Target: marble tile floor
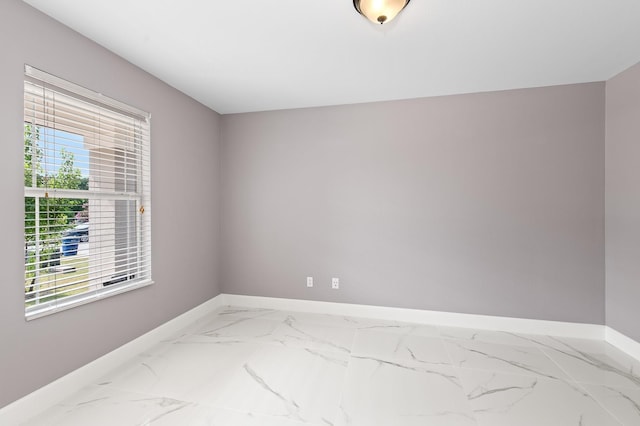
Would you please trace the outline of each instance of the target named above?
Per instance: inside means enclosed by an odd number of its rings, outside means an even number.
[[[640,426],[640,363],[605,342],[414,324],[348,317],[227,306],[199,320],[169,340],[161,342],[59,404],[43,410],[23,425],[46,425],[106,425],[335,426]]]

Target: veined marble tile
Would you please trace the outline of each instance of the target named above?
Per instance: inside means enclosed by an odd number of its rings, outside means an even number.
[[[296,317],[288,316],[273,332],[270,336],[266,336],[262,341],[278,343],[285,346],[306,348],[316,350],[321,350],[346,354],[350,353],[354,341],[355,331],[349,328],[322,325],[304,322],[299,322]]]
[[[536,343],[530,339],[538,337],[538,336],[499,331],[471,329],[469,328],[447,327],[442,327],[439,328],[441,338],[454,339],[470,340],[488,343],[502,344],[507,345],[522,346],[537,347]]]
[[[594,354],[611,354],[616,353],[621,354],[622,352],[610,344],[603,340],[591,339],[585,339],[564,337],[548,336],[531,336],[531,341],[542,349],[553,349],[561,351],[570,350],[576,352],[584,352]]]
[[[604,426],[621,425],[610,414],[599,405],[593,397],[577,384],[561,379],[553,379],[535,375],[528,376],[460,368],[458,372],[469,401],[472,407],[479,426]]]
[[[315,323],[297,321],[299,317],[287,315],[281,320],[259,317],[240,317],[233,319],[227,317],[223,320],[218,317],[200,323],[197,328],[189,331],[193,334],[220,342],[229,341],[249,341],[269,343],[285,346],[308,348],[317,350],[336,351],[349,354],[353,343],[355,331],[349,328],[323,325]]]
[[[312,325],[318,325],[349,328],[356,328],[359,323],[357,320],[347,316],[322,314],[305,312],[287,311],[279,311],[280,314],[285,316],[280,320],[293,319],[297,324]]]
[[[194,335],[192,339],[165,345],[151,353],[142,355],[111,377],[107,377],[100,382],[105,387],[159,396],[276,417],[300,422],[323,423],[325,419],[331,422],[336,413],[349,358],[347,354],[302,348],[283,347],[271,344],[250,342],[214,342],[201,336]]]
[[[276,322],[282,322],[287,316],[288,312],[271,309],[255,308],[251,308],[232,306],[226,306],[218,309],[195,322],[190,328],[194,330],[201,330],[216,324],[220,322],[225,323],[241,323],[250,320],[268,320]]]
[[[451,365],[451,360],[444,346],[443,341],[439,338],[424,337],[420,336],[374,331],[368,329],[357,331],[354,345],[351,353],[355,355],[388,360],[396,360],[411,361],[417,364]]]
[[[208,426],[292,426],[327,426],[327,423],[304,423],[286,419],[286,418],[266,416],[250,413],[244,413],[231,410],[216,408],[213,412],[213,414],[208,423],[205,424]]]
[[[335,426],[474,426],[476,423],[468,402],[453,368],[449,366],[415,366],[415,363],[405,363],[401,361],[389,361],[366,357],[352,356],[349,367],[339,414]]]
[[[430,336],[438,336],[436,327],[423,325],[402,323],[394,321],[390,321],[355,317],[339,315],[321,314],[317,313],[248,308],[236,307],[231,306],[220,310],[199,321],[199,323],[203,322],[232,321],[240,319],[262,319],[283,322],[287,320],[293,320],[296,324],[341,327],[352,329],[371,328],[389,328],[393,330],[397,329],[401,332],[415,331],[421,329]]]
[[[123,426],[184,424],[188,425],[205,424],[197,420],[203,420],[207,415],[207,410],[190,403],[173,399],[102,388],[96,386],[83,389],[77,394],[57,405],[41,413],[32,419],[24,423],[25,426],[82,426],[86,425],[99,426],[119,425]]]
[[[253,342],[215,341],[206,337],[192,336],[176,342],[158,345],[149,351],[138,356],[122,367],[102,378],[99,383],[106,386],[134,392],[167,397],[185,401],[196,401],[213,404],[224,390],[221,384],[232,380],[244,363],[254,355],[262,351],[262,345]]]
[[[276,313],[265,313],[261,318],[283,321],[292,318],[297,324],[312,325],[320,325],[336,327],[342,327],[357,330],[373,330],[397,333],[418,335],[428,337],[440,337],[436,326],[421,324],[407,323],[395,321],[348,316],[321,314],[290,311],[276,311]]]
[[[295,348],[264,345],[261,351],[255,353],[248,359],[244,360],[241,366],[235,369],[234,374],[219,384],[223,390],[215,405],[240,411],[279,417],[301,422],[308,422],[329,425],[334,424],[349,359],[348,355],[302,348]]]
[[[538,340],[541,349],[554,361],[574,380],[582,383],[599,384],[619,388],[640,389],[640,362],[628,356],[605,342],[550,337]]]
[[[275,320],[256,317],[225,318],[215,317],[205,321],[200,322],[197,326],[189,330],[187,333],[206,336],[219,341],[233,340],[242,341],[261,340],[272,337],[275,330],[280,326],[281,322]]]
[[[615,388],[607,386],[595,385],[584,385],[584,388],[604,407],[625,426],[635,426],[640,425],[640,388],[636,389]]]
[[[215,315],[222,319],[252,318],[265,317],[272,316],[272,319],[278,319],[281,315],[281,311],[276,310],[272,309],[256,308],[252,308],[232,306],[228,306],[220,309],[215,312]]]
[[[361,320],[360,325],[356,328],[361,331],[376,331],[406,335],[428,337],[432,337],[436,338],[440,337],[437,326],[421,324],[417,324],[398,322],[377,322],[373,321],[369,322]]]
[[[167,398],[122,391],[116,389],[94,386],[85,389],[57,405],[43,412],[22,425],[27,426],[139,426],[143,425],[164,426],[209,426],[213,425],[236,426],[317,426],[309,423],[301,423],[281,418],[261,416],[253,413],[245,413]]]
[[[397,322],[339,315],[322,314],[318,313],[287,311],[278,311],[278,320],[284,320],[287,318],[293,318],[297,323],[311,325],[321,325],[354,329],[373,326],[387,326],[399,324]],[[275,315],[268,315],[267,318],[275,318]]]
[[[532,375],[532,374],[554,378],[567,378],[566,374],[539,349],[535,347],[504,345],[482,342],[471,340],[447,339],[444,344],[452,359],[454,365],[460,367],[511,373]]]

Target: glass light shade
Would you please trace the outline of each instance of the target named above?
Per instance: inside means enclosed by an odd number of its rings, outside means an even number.
[[[354,6],[358,12],[376,24],[383,24],[390,21],[395,18],[398,13],[404,9],[410,0],[354,0]]]

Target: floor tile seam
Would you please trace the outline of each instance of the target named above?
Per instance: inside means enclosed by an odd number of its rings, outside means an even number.
[[[33,413],[26,418],[21,421],[20,425],[28,425],[38,417],[42,415],[47,411],[53,408],[58,407],[65,407],[65,402],[78,394],[83,393],[87,390],[91,389],[96,391],[100,390],[100,386],[95,384],[90,384],[83,387],[68,395],[62,400],[53,405],[42,408]]]
[[[354,345],[357,334],[355,330],[324,326],[315,324],[312,326],[319,327],[325,331],[330,333],[337,330],[344,332],[350,332],[347,334],[338,334],[338,339],[334,340],[333,338],[336,334],[330,334],[327,336],[323,336],[322,333],[314,333],[305,329],[305,325],[295,325],[301,329],[299,330],[293,328],[290,336],[285,330],[284,337],[288,337],[294,341],[303,342],[306,340],[294,334],[299,332],[301,335],[306,337],[310,344],[315,344],[329,347],[336,346],[333,350],[341,352],[346,352],[337,348],[343,347],[350,353]],[[346,338],[348,341],[346,345],[342,345],[340,339]]]
[[[617,364],[621,366],[621,363],[608,354],[612,351],[622,355],[630,361],[640,364],[640,362],[614,346],[605,340],[601,339],[590,339],[568,338],[569,339],[575,339],[593,341],[606,345],[607,349],[604,353],[602,352],[586,350],[582,350],[569,346],[566,351],[574,352],[582,358],[582,353],[595,357],[604,356],[609,358]],[[551,358],[553,358],[552,353],[558,352],[565,356],[569,356],[558,349],[548,344],[532,340],[545,354]],[[562,337],[551,335],[544,335],[541,337],[545,337],[554,340],[558,343],[569,344],[562,341]]]
[[[282,419],[283,416],[274,415],[269,413],[256,411],[252,411],[242,410],[228,405],[215,402],[195,402],[196,405],[214,410],[223,410],[233,412],[237,414],[241,414],[251,416],[256,416],[264,418],[273,419]],[[310,422],[301,422],[293,419],[285,418],[285,419],[294,423],[306,426],[316,426],[316,423]]]
[[[481,344],[485,344],[498,346],[506,348],[511,348],[522,349],[529,353],[531,349],[535,349],[530,355],[540,356],[545,360],[550,360],[552,366],[557,367],[559,372],[567,377],[557,377],[560,379],[568,379],[572,381],[577,381],[569,373],[556,362],[548,356],[546,352],[540,348],[537,348],[525,346],[511,345],[498,343],[494,343],[475,341],[469,341],[472,342],[477,342]],[[461,346],[461,349],[468,351],[472,349],[467,348],[463,345],[458,345],[454,342],[460,340],[455,338],[453,342],[451,339],[445,339],[445,347],[447,347],[447,343],[457,346]],[[547,372],[541,371],[537,373],[532,373],[540,376],[553,375],[553,372]],[[519,368],[501,359],[497,359],[515,368]],[[453,365],[456,365],[455,361]],[[458,363],[457,365],[461,367]]]
[[[581,381],[575,377],[554,358],[547,350],[552,351],[553,349],[542,347],[542,345],[538,344],[540,346],[539,348],[542,353],[555,365],[569,378],[574,382],[577,383],[581,383]]]
[[[198,401],[175,397],[164,394],[146,391],[142,391],[138,389],[133,389],[111,384],[107,385],[97,385],[93,384],[85,387],[77,391],[76,393],[84,392],[85,389],[92,388],[97,392],[103,391],[110,392],[114,392],[118,393],[136,395],[144,398],[138,400],[155,399],[167,399],[181,403],[189,404],[193,406],[204,405]],[[76,395],[72,393],[65,401],[70,399]],[[62,405],[61,403],[56,405]]]
[[[310,347],[306,346],[286,344],[279,341],[266,340],[264,341],[259,341],[241,342],[244,343],[250,343],[255,345],[257,351],[259,351],[263,348],[275,348],[288,350],[301,352],[302,351],[311,352],[315,352],[319,353],[323,355],[332,356],[330,355],[344,357],[347,362],[350,356],[351,356],[351,352],[346,352],[333,349],[319,348]]]
[[[575,387],[589,395],[589,396],[596,404],[599,407],[622,425],[624,424],[614,413],[605,407],[598,397],[588,390],[584,385],[599,386],[604,386],[602,385],[579,382],[574,380],[570,380],[559,378],[554,379],[549,377],[543,376],[531,375],[500,371],[475,368],[460,367],[456,367],[456,370],[462,370],[486,372],[491,372],[498,375],[502,375],[524,377],[535,379],[540,379],[552,382],[555,380],[559,380],[566,383],[571,386],[575,386]]]
[[[476,332],[487,331],[485,330],[478,330],[473,328],[465,327],[460,327],[441,325],[436,326],[439,337],[444,340],[457,340],[476,341],[480,342],[482,340],[478,340],[473,337],[472,338],[464,337],[449,336],[444,334],[447,331],[444,329],[448,329],[467,330]]]
[[[340,425],[344,425],[349,424],[342,421],[341,417],[343,413],[347,414],[344,406],[343,408],[344,397],[346,393],[349,374],[353,370],[354,357],[350,355],[348,362],[343,378],[340,394],[335,412],[334,423],[338,423]],[[353,413],[348,413],[351,415],[347,417],[355,416]]]
[[[352,365],[353,361],[351,354],[347,360],[347,365],[346,365],[342,379],[342,383],[339,389],[339,396],[337,405],[335,411],[333,422],[336,423],[341,415],[341,409],[345,394],[347,386],[350,369],[353,369]]]
[[[91,385],[94,386],[98,386],[102,389],[109,391],[114,391],[147,396],[155,398],[165,398],[181,402],[198,405],[202,403],[195,400],[191,400],[187,398],[181,397],[171,396],[164,393],[157,392],[145,390],[145,391],[135,388],[110,383],[105,385]],[[84,387],[76,392],[83,391]]]
[[[273,313],[273,312],[266,313],[260,314],[247,315],[229,314],[224,314],[223,312],[219,312],[212,316],[212,317],[218,320],[223,321],[249,320],[252,319],[276,319],[274,318],[267,317]]]
[[[303,320],[301,321],[294,318],[294,325],[298,325],[302,327],[307,326],[324,327],[330,329],[351,331],[355,333],[359,328],[358,326],[352,326],[336,324],[329,324],[318,321],[308,320]],[[279,321],[279,322],[286,325],[286,319]]]
[[[296,324],[302,327],[308,326],[324,328],[328,330],[334,330],[351,331],[353,335],[352,340],[355,335],[356,329],[349,327],[345,327],[333,324],[324,324],[319,322],[303,321],[297,321],[293,324]],[[251,320],[257,320],[257,319],[275,324],[275,326],[271,334],[279,328],[284,325],[286,326],[286,319],[282,320],[269,318],[253,318],[252,316]],[[188,333],[191,336],[203,336],[212,337],[206,335],[204,330],[195,330]],[[237,339],[260,339],[264,338],[264,336],[241,336]],[[303,332],[306,330],[302,330]]]
[[[222,410],[229,411],[233,412],[237,414],[254,414],[252,413],[247,411],[239,410],[235,408],[226,407],[219,404],[212,403],[208,402],[196,402],[197,405],[201,407],[207,408],[213,410]]]
[[[347,352],[336,349],[330,348],[321,348],[313,347],[309,345],[288,344],[278,340],[255,340],[257,341],[247,342],[248,343],[255,343],[259,345],[263,345],[273,347],[289,349],[306,350],[311,351],[315,351],[320,352],[326,354],[334,354],[341,355],[347,357],[351,355],[351,349]]]
[[[615,414],[604,406],[597,397],[586,389],[583,383],[577,382],[572,380],[568,380],[560,378],[555,379],[543,376],[521,374],[492,370],[488,370],[476,368],[456,367],[455,369],[462,383],[462,379],[460,375],[460,370],[483,372],[490,372],[496,375],[500,375],[513,376],[538,380],[543,380],[549,382],[553,382],[557,380],[564,382],[568,385],[574,387],[588,395],[598,407],[622,425],[624,424]],[[466,397],[470,397],[464,392]]]
[[[284,343],[280,341],[268,340],[247,340],[235,342],[232,343],[249,344],[253,345],[255,350],[259,352],[264,349],[271,348],[283,349],[300,352],[306,351],[307,352],[316,352],[322,355],[344,357],[346,361],[351,356],[351,352],[346,352],[333,349],[311,347],[307,345],[293,345]]]
[[[251,317],[244,317],[240,318],[227,318],[223,319],[219,318],[213,318],[209,321],[214,325],[216,322],[220,325],[224,325],[226,327],[219,328],[220,330],[233,325],[242,323],[246,321],[263,321],[269,323],[280,325],[284,323],[284,320],[275,319],[273,318]],[[201,333],[215,331],[217,330],[203,330],[204,327],[200,327],[199,329],[192,328],[191,333],[197,332]],[[193,326],[198,325],[194,323]]]
[[[447,344],[447,339],[446,339],[441,336],[440,339],[444,348],[446,354],[452,366],[456,367],[456,364],[454,360],[454,358]]]
[[[181,403],[190,404],[188,405],[194,406],[203,405],[196,401],[191,401],[183,398],[179,398],[165,395],[148,392],[144,392],[137,390],[125,390],[118,388],[111,388],[128,394],[138,395],[146,398],[140,400],[153,399],[167,399]]]
[[[543,373],[535,374],[537,373],[524,372],[506,371],[487,368],[471,367],[466,367],[454,365],[453,367],[455,370],[472,371],[492,373],[498,375],[512,376],[541,379],[551,381],[560,381],[565,382],[570,384],[574,384],[578,385],[580,383],[572,379],[560,377],[556,377],[552,375],[547,375]]]
[[[280,323],[285,323],[285,321],[291,317],[297,322],[301,324],[309,324],[319,326],[325,326],[335,328],[354,329],[358,327],[358,324],[342,324],[330,323],[323,321],[320,319],[303,318],[299,321],[296,315],[306,315],[310,314],[315,315],[320,315],[335,318],[347,318],[343,316],[330,314],[318,314],[306,312],[294,311],[273,310],[270,314],[276,313],[283,314],[283,318],[270,318],[260,315],[249,318],[253,319],[266,319],[276,321]]]
[[[461,372],[464,371],[484,373],[491,373],[497,375],[502,375],[513,376],[535,380],[545,379],[551,382],[553,379],[546,377],[533,374],[526,374],[508,373],[500,371],[487,369],[462,367],[454,366],[454,370],[462,388],[462,392],[466,399],[471,411],[474,415],[477,425],[478,426],[488,426],[484,423],[482,423],[478,416],[476,415],[484,410],[475,409],[470,398],[471,394],[467,393],[464,388],[464,382],[462,378]]]
[[[334,349],[335,352],[342,353],[351,353],[351,349],[355,341],[356,331],[352,329],[343,327],[338,327],[331,325],[326,325],[314,323],[303,323],[297,322],[296,326],[297,325],[302,328],[309,325],[313,327],[318,327],[323,328],[329,330],[333,330],[350,331],[350,347],[347,348],[347,352]],[[321,344],[331,346],[334,342],[327,338],[319,337],[307,332],[306,330],[302,329],[299,333],[305,334],[309,334],[310,338],[317,340]],[[284,319],[281,323],[281,325],[288,325]],[[295,328],[291,327],[295,333],[297,330]],[[279,328],[277,326],[276,330]]]
[[[585,385],[597,387],[606,387],[606,385],[589,383],[575,382],[576,385],[590,396],[596,404],[613,418],[620,423],[621,426],[626,424],[615,414],[615,412],[608,409],[597,395],[590,391]]]
[[[606,387],[615,390],[638,391],[640,391],[640,387],[636,386],[632,386],[622,385],[618,384],[609,386],[608,384],[597,382],[593,382],[582,380],[571,380],[583,386],[597,386]]]
[[[208,335],[206,330],[194,330],[181,337],[199,337],[207,339],[218,340],[226,340],[231,341],[235,340],[245,342],[252,342],[263,343],[268,342],[265,338],[272,335],[284,322],[282,321],[270,319],[261,319],[273,323],[275,326],[271,332],[263,335],[255,336],[246,335],[228,336],[214,336]]]
[[[466,402],[470,411],[473,415],[473,419],[476,425],[477,426],[481,426],[480,420],[478,418],[471,402],[467,393],[464,388],[464,383],[461,376],[459,370],[462,368],[456,365],[455,365],[453,357],[450,350],[446,344],[446,339],[441,337],[442,344],[449,360],[451,364],[451,368],[455,375],[458,381],[461,391],[464,396]],[[440,327],[437,328],[440,329]]]
[[[379,364],[383,367],[397,370],[392,374],[397,374],[401,371],[410,370],[412,374],[416,374],[422,377],[435,377],[450,381],[446,376],[453,375],[457,382],[452,384],[458,387],[464,395],[464,390],[459,376],[456,371],[454,366],[448,364],[444,365],[437,364],[431,365],[427,365],[406,360],[396,360],[386,359],[382,357],[367,357],[351,356],[349,362],[349,368],[357,361],[366,362],[371,362]]]
[[[445,374],[450,372],[455,375],[453,369],[456,367],[450,364],[432,363],[422,363],[411,360],[385,357],[383,356],[357,355],[352,356],[353,360],[368,361],[381,363],[390,367],[401,368],[414,371],[417,373],[429,374],[434,373],[441,373]]]
[[[419,334],[415,334],[412,332],[396,332],[383,329],[369,328],[359,328],[355,330],[355,334],[362,333],[371,333],[382,334],[392,336],[399,336],[415,338],[424,339],[442,339],[442,337],[438,334],[430,336],[427,336]]]
[[[455,368],[462,368],[460,364],[456,362],[453,356],[452,351],[447,343],[450,343],[449,339],[443,338],[441,338],[443,342],[443,345],[448,356],[452,366]]]
[[[274,419],[285,419],[285,420],[306,426],[314,426],[317,424],[312,421],[308,421],[303,419],[302,421],[287,417],[283,415],[281,416],[275,415],[264,411],[264,409],[257,408],[256,410],[252,411],[247,411],[236,408],[219,401],[223,398],[219,397],[213,402],[206,403],[202,403],[196,402],[202,405],[206,405],[212,408],[222,409],[244,414],[255,415],[262,417]],[[276,393],[277,392],[281,394],[284,393],[276,389]]]
[[[193,335],[195,336],[200,336],[206,339],[211,339],[212,343],[201,343],[206,346],[213,347],[219,344],[221,345],[228,344],[243,344],[255,346],[256,351],[263,347],[271,347],[296,350],[307,350],[314,351],[329,355],[340,355],[346,357],[351,356],[351,351],[347,352],[329,347],[321,347],[323,348],[314,347],[310,344],[288,344],[285,342],[278,340],[264,340],[259,337],[245,337],[247,336],[238,337],[220,338],[201,335]],[[160,358],[159,356],[150,352],[145,353],[152,358]],[[167,346],[175,345],[177,342],[167,342]],[[120,369],[122,366],[114,368],[109,374]]]
[[[487,345],[491,345],[500,347],[509,348],[516,350],[521,350],[525,352],[540,353],[540,355],[546,355],[541,348],[536,345],[522,345],[506,343],[491,342],[482,340],[474,339],[469,339],[452,337],[448,337],[441,336],[441,339],[446,343],[450,343],[455,345],[456,343],[461,341],[466,342],[472,344]]]
[[[526,345],[528,344],[519,345],[521,344],[504,343],[472,338],[459,337],[446,335],[440,335],[439,337],[445,341],[461,341],[474,342],[482,344],[498,345],[522,348],[530,348],[539,349],[537,345],[533,343]]]
[[[355,347],[357,341],[358,333],[359,333],[358,329],[354,329],[351,341],[351,344],[348,349],[349,349],[349,362],[351,358],[351,355],[353,355]]]
[[[220,318],[220,312],[224,309],[219,308],[202,316],[198,317],[200,318],[195,319],[185,326],[180,330],[178,332],[187,330],[200,324],[206,323],[206,322],[215,320]]]
[[[397,355],[377,354],[371,352],[359,351],[351,351],[350,358],[362,359],[379,360],[389,362],[394,362],[398,364],[405,364],[406,366],[420,368],[426,368],[430,366],[435,367],[456,367],[447,353],[447,361],[443,362],[434,362],[422,361],[414,359],[411,359]]]
[[[240,343],[265,343],[268,341],[263,339],[265,339],[266,335],[254,336],[241,335],[237,336],[211,336],[206,334],[200,333],[195,333],[186,337],[199,338],[206,340],[211,340],[211,344],[220,344],[237,342]]]
[[[184,344],[195,343],[193,342],[189,342],[189,339],[201,339],[203,340],[202,344],[228,343],[236,341],[240,342],[244,342],[248,343],[250,340],[255,339],[254,337],[240,336],[213,336],[205,334],[198,332],[193,333],[182,336],[178,339],[176,339],[172,342],[166,342],[169,344]],[[207,342],[208,339],[211,342]]]
[[[332,314],[326,314],[313,312],[297,311],[272,310],[271,313],[276,312],[291,314],[290,316],[294,316],[297,314],[307,315],[308,314],[325,316],[335,318],[350,319],[375,322],[392,323],[399,326],[412,326],[417,327],[422,326],[437,327],[437,324],[425,323],[420,323],[400,322],[392,320],[373,318],[375,317],[366,317]],[[342,324],[330,323],[323,322],[322,320],[308,320],[304,319],[299,323],[305,323],[314,325],[348,329],[355,330],[353,331],[370,327],[356,322],[351,324],[346,321]],[[278,321],[283,322],[286,318]]]
[[[261,308],[253,308],[245,306],[233,305],[225,305],[218,308],[211,312],[212,314],[228,316],[243,317],[252,317],[258,315],[264,315],[273,313],[278,312],[285,312],[279,309]],[[223,313],[230,310],[236,310],[239,312],[232,312],[225,314]]]
[[[119,377],[119,375],[131,368],[141,365],[146,360],[157,356],[150,352],[142,352],[126,360],[108,371],[82,388],[90,386],[112,386],[113,381]]]

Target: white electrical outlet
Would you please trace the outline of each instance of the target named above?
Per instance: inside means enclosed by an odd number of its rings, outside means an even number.
[[[332,278],[332,288],[335,289],[339,289],[339,278]]]
[[[313,287],[313,277],[307,277],[307,287]]]

